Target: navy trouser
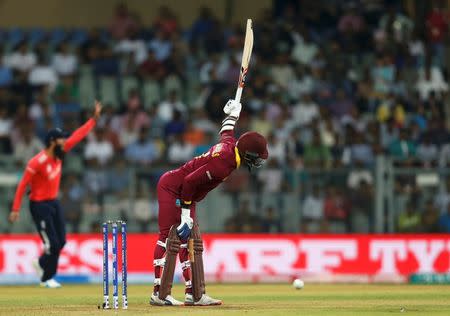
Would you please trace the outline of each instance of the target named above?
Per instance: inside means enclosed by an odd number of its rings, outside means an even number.
[[[31,214],[44,245],[44,251],[39,260],[40,265],[44,271],[41,281],[43,282],[54,277],[57,271],[58,260],[60,253],[66,242],[66,233],[65,228],[64,215],[58,200],[51,200],[47,201],[30,201],[30,208]]]

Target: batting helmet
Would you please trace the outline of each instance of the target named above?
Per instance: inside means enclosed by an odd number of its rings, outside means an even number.
[[[256,132],[246,132],[239,138],[236,145],[243,160],[248,167],[251,172],[253,167],[258,168],[262,166],[262,165],[268,157],[267,142],[265,138],[260,134]]]

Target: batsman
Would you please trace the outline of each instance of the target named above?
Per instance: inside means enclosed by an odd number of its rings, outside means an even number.
[[[236,141],[234,134],[234,127],[239,118],[242,106],[240,102],[235,100],[229,100],[223,109],[227,117],[223,120],[220,132],[220,142],[201,155],[194,158],[179,168],[165,173],[158,182],[157,191],[159,207],[159,237],[154,252],[154,264],[155,272],[154,289],[149,303],[153,305],[192,305],[196,306],[219,305],[223,302],[212,298],[205,294],[205,285],[202,255],[203,249],[203,244],[196,218],[196,204],[200,201],[213,189],[225,180],[231,173],[243,164],[250,170],[261,167],[268,157],[267,142],[263,136],[255,132],[248,132],[244,134]],[[180,261],[186,286],[184,303],[171,296],[171,292],[177,253]]]

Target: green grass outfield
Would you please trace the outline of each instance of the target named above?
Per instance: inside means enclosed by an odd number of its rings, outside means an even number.
[[[228,285],[210,285],[206,288],[211,296],[223,299],[224,305],[213,307],[152,307],[148,303],[151,286],[130,285],[128,290],[129,310],[109,311],[97,310],[102,298],[102,290],[100,285],[67,285],[59,289],[46,289],[33,286],[8,286],[0,287],[0,315],[139,315],[259,315],[387,315],[450,315],[450,286],[436,285],[337,285],[307,284],[303,290],[294,290],[290,284],[256,285],[232,284]],[[181,298],[183,289],[179,285],[174,288],[173,293],[176,298]],[[401,312],[401,306],[406,310]]]

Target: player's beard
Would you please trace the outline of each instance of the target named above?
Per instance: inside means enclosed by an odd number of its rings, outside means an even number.
[[[56,145],[54,149],[54,153],[55,157],[56,157],[61,160],[64,160],[65,156],[65,153],[63,149],[63,146],[59,145]]]

